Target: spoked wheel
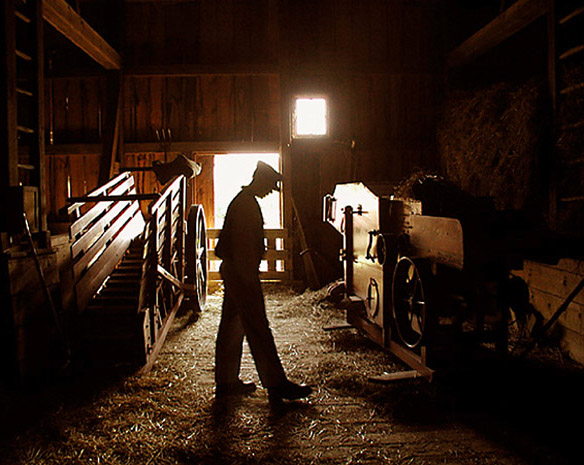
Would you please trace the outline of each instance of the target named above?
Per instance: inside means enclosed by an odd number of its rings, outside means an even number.
[[[193,311],[203,311],[206,302],[208,278],[207,242],[206,227],[206,223],[203,206],[197,204],[191,206],[187,222],[186,251],[186,259],[185,282],[194,287],[194,294],[189,296],[186,300]]]
[[[419,346],[424,336],[424,332],[426,328],[427,312],[427,292],[422,277],[421,271],[411,258],[405,256],[400,258],[395,268],[392,283],[393,313],[396,329],[401,340],[407,347],[414,348]]]

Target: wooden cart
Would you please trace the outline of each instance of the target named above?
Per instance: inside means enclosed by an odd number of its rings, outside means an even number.
[[[123,173],[84,196],[69,199],[72,203],[67,210],[73,219],[70,228],[73,283],[78,320],[73,345],[82,356],[83,363],[110,366],[118,364],[140,367],[141,372],[149,370],[153,364],[179,308],[184,306],[198,312],[204,308],[207,289],[207,253],[205,217],[202,205],[186,205],[186,177],[180,174],[168,182],[161,193],[137,194],[134,178],[128,171]],[[150,200],[147,212],[143,214],[140,205],[143,200]]]

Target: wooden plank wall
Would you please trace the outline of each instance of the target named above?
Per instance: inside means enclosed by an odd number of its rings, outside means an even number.
[[[45,94],[47,101],[45,109],[47,140],[47,145],[67,143],[96,143],[100,141],[102,134],[101,129],[101,116],[105,95],[105,79],[98,77],[88,77],[86,78],[53,78],[45,79]]]
[[[338,242],[321,221],[322,195],[332,192],[335,183],[350,181],[398,182],[415,168],[436,169],[435,128],[435,114],[439,101],[441,46],[439,17],[441,12],[430,2],[412,2],[375,0],[358,2],[325,0],[307,6],[305,2],[283,1],[281,15],[281,56],[282,68],[281,83],[283,99],[291,100],[295,95],[306,93],[324,94],[329,97],[331,117],[331,139],[322,142],[294,140],[284,154],[292,174],[292,193],[310,248],[314,247],[326,256],[327,260],[317,259],[317,266],[321,275],[336,262]],[[285,148],[289,139],[283,134]]]
[[[63,221],[67,220],[66,212],[62,211],[63,207],[67,206],[68,186],[70,183],[70,195],[75,196],[82,196],[97,187],[98,181],[98,170],[100,154],[96,153],[94,154],[52,155],[47,157],[47,192],[48,196],[47,203],[49,208],[48,212],[51,219],[59,219]]]
[[[287,180],[286,195],[292,194],[301,215],[311,248],[336,243],[321,230],[321,199],[338,181],[398,181],[414,167],[435,167],[434,124],[442,55],[439,3],[432,0],[320,0],[312,2],[289,0],[201,0],[197,1],[126,2],[125,22],[124,143],[154,143],[170,134],[172,141],[269,142],[281,147]],[[102,78],[53,78],[51,121],[55,143],[100,142],[100,114],[104,99]],[[331,137],[325,141],[302,142],[289,140],[289,104],[293,95],[315,92],[328,95],[331,112]],[[148,163],[173,149],[161,143],[157,149],[147,153],[128,154],[121,164]],[[211,201],[212,186],[202,187],[202,177],[196,186],[207,203]],[[293,224],[290,199],[285,200],[287,226]],[[58,211],[62,197],[52,195],[50,211]],[[61,193],[59,174],[51,173],[57,184],[51,187]],[[158,71],[139,74],[140,67]]]
[[[124,128],[125,140],[131,142],[155,142],[159,139],[155,131],[170,130],[172,141],[279,141],[279,81],[277,76],[229,76],[203,75],[187,77],[128,77],[125,83]]]
[[[214,227],[214,199],[213,166],[213,155],[203,154],[191,154],[191,158],[202,166],[200,174],[192,179],[187,181],[187,188],[186,199],[187,205],[194,204],[201,204],[204,209],[207,225],[210,228]],[[122,167],[151,167],[154,161],[164,162],[165,160],[171,160],[179,154],[176,152],[156,152],[154,153],[148,152],[146,153],[126,153],[123,158]],[[136,180],[136,188],[139,193],[148,193],[161,192],[163,188],[152,171],[137,171],[133,173]],[[142,201],[141,206],[142,212],[146,215],[150,201]]]
[[[185,2],[126,2],[126,66],[153,64],[203,64],[264,63],[277,61],[278,34],[275,26],[277,18],[277,0],[253,0],[249,1],[231,0],[200,0]]]
[[[278,146],[279,134],[279,81],[277,76],[196,76],[192,77],[128,77],[125,82],[124,117],[124,142],[152,142],[157,148],[156,152],[126,153],[121,166],[150,166],[153,160],[170,161],[178,154],[172,150],[172,142],[191,141],[273,142]],[[46,83],[52,92],[53,109],[47,126],[53,128],[53,145],[48,144],[49,211],[54,217],[65,204],[68,177],[70,178],[73,195],[80,195],[96,187],[99,159],[101,122],[102,82],[97,78],[56,78]],[[138,176],[138,188],[150,193],[159,189],[154,177],[146,174]],[[55,154],[53,149],[61,144],[75,144],[92,153],[72,154]],[[199,179],[198,189],[201,198],[212,205],[212,184],[204,187]],[[213,165],[207,160],[207,172]],[[205,212],[213,212],[206,205]],[[210,181],[212,175],[203,177]]]
[[[358,163],[353,176],[360,180],[398,180],[414,166],[435,166],[434,130],[435,112],[438,101],[438,64],[441,60],[439,12],[430,3],[374,0],[361,2],[318,1],[312,9],[303,2],[283,2],[282,18],[294,18],[289,21],[282,21],[283,73],[287,92],[294,94],[306,92],[323,93],[330,96],[332,115],[331,138],[336,141],[355,140]]]
[[[535,262],[526,261],[523,271],[513,273],[524,279],[529,286],[530,294],[530,300],[535,309],[541,313],[546,321],[552,316],[578,284],[584,277],[584,262],[571,259],[561,259],[557,265],[548,265]],[[574,299],[556,323],[555,327],[557,335],[561,338],[562,347],[574,360],[584,363],[584,295],[581,291]]]

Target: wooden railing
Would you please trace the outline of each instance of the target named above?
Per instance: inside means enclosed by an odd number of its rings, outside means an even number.
[[[92,191],[84,197],[79,199],[68,208],[69,214],[77,218],[70,226],[72,268],[77,311],[83,311],[91,299],[114,269],[126,251],[131,241],[143,232],[145,223],[136,194],[133,177],[128,173],[122,173],[104,185]]]
[[[140,290],[139,311],[146,313],[144,333],[147,357],[148,361],[145,370],[149,369],[162,345],[173,319],[185,296],[185,289],[183,282],[185,268],[184,251],[184,235],[186,191],[186,180],[184,176],[179,176],[165,189],[159,199],[153,202],[149,208],[149,219],[145,231],[144,257]]]
[[[265,232],[266,253],[260,267],[260,277],[263,280],[276,281],[290,281],[292,278],[292,269],[291,246],[289,235],[286,229],[266,229]],[[214,251],[221,229],[207,229],[207,237],[208,243],[207,251],[209,259],[209,280],[221,280],[219,269],[221,261],[215,254]]]

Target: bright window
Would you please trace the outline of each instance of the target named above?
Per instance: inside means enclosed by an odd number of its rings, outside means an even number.
[[[294,118],[294,137],[309,137],[326,136],[328,132],[328,123],[327,102],[325,98],[319,97],[314,98],[304,97],[300,97],[295,99]]]

